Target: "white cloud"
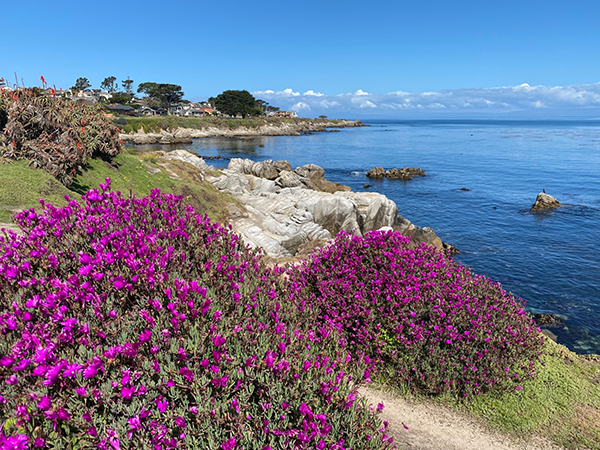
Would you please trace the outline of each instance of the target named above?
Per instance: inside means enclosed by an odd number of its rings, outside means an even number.
[[[291,106],[292,111],[293,110],[311,110],[311,109],[310,105],[304,102],[299,102]]]
[[[322,101],[318,103],[318,105],[326,109],[333,108],[337,106],[340,106],[340,103],[336,101],[326,100],[322,100]]]
[[[299,96],[300,94],[299,92],[295,92],[290,88],[288,88],[283,90],[283,94],[290,96]]]
[[[585,115],[598,114],[600,110],[600,83],[568,86],[534,86],[524,83],[519,85],[490,88],[476,88],[414,93],[399,90],[385,94],[373,94],[359,89],[353,92],[331,95],[312,90],[301,93],[289,88],[282,91],[266,90],[253,93],[271,104],[285,110],[291,109],[320,114],[325,112],[345,117],[393,116],[395,115],[410,116],[411,112],[430,111],[429,114],[465,114],[472,115],[525,113],[529,111],[533,114],[544,113],[558,115]]]
[[[303,93],[304,96],[314,96],[321,97],[325,95],[319,92],[316,92],[312,90],[309,90]]]

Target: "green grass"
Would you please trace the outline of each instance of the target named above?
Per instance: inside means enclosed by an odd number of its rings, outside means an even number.
[[[157,188],[164,192],[180,195],[201,214],[207,214],[211,219],[221,223],[226,221],[230,205],[237,204],[230,196],[219,192],[209,183],[202,180],[202,173],[194,166],[178,161],[160,161],[160,156],[155,153],[122,153],[113,159],[111,164],[99,159],[89,159],[87,167],[79,171],[73,183],[67,188],[44,171],[31,168],[23,161],[16,161],[11,164],[0,165],[0,222],[11,223],[15,209],[38,208],[40,198],[56,205],[67,204],[63,196],[68,195],[73,199],[78,199],[82,194],[104,182],[106,178],[110,178],[113,190],[120,191],[125,195],[132,193],[137,197],[149,196],[151,190]],[[172,179],[174,175],[180,179]]]
[[[567,448],[587,448],[600,449],[600,361],[596,361],[577,355],[561,345],[548,341],[539,365],[537,376],[532,380],[523,384],[523,390],[505,393],[490,394],[478,397],[463,406],[467,410],[478,416],[486,418],[492,425],[502,430],[518,434],[535,434],[543,436]]]
[[[26,161],[14,161],[10,163],[0,163],[0,222],[10,223],[16,210],[40,207],[39,199],[43,199],[58,205],[67,204],[64,195],[72,195],[73,193],[51,175],[44,171],[30,167]]]

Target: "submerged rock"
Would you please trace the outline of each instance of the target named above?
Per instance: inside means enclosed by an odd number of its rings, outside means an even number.
[[[538,194],[534,204],[529,211],[535,212],[544,211],[556,208],[562,205],[557,199],[543,192]]]
[[[543,313],[539,313],[534,315],[535,322],[539,325],[550,326],[557,326],[562,324],[562,320],[558,317],[554,315],[550,314]]]

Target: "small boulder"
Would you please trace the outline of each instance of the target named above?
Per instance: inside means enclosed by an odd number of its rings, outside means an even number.
[[[304,184],[309,188],[317,191],[331,193],[342,191],[351,191],[350,187],[342,185],[339,183],[334,183],[326,179],[324,175],[324,169],[314,164],[308,164],[303,166],[302,166],[295,169],[295,173],[302,177]]]
[[[562,204],[555,198],[543,192],[538,194],[536,200],[534,204],[529,211],[536,212],[545,211],[551,209],[557,208]]]
[[[283,188],[288,187],[305,187],[306,178],[302,177],[296,173],[287,170],[283,170],[279,173],[279,177],[275,179],[275,184]]]
[[[375,167],[367,172],[367,177],[372,178],[383,178],[387,175],[383,167]]]
[[[413,168],[405,167],[400,169],[394,168],[386,171],[381,167],[375,167],[367,172],[367,177],[372,178],[384,178],[406,180],[412,180],[413,176],[426,176],[426,173],[420,168]]]

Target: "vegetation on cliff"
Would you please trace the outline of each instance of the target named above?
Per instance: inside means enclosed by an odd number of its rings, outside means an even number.
[[[49,95],[38,96],[34,90],[22,89],[21,90],[0,92],[0,157],[10,160],[25,160],[33,167],[45,170],[67,186],[72,183],[78,169],[86,164],[90,156],[109,160],[121,152],[121,144],[117,129],[101,112],[98,108],[92,107],[63,98]]]
[[[271,126],[276,127],[284,125],[297,124],[311,125],[323,128],[344,126],[346,122],[337,120],[319,119],[287,118],[267,117],[251,117],[243,119],[226,118],[213,116],[193,117],[169,116],[153,116],[148,117],[120,117],[113,120],[116,125],[119,126],[123,133],[136,132],[142,128],[146,133],[157,133],[163,130],[167,131],[179,128],[185,128],[202,130],[203,129],[214,128],[232,130],[245,128],[250,129],[255,129],[265,126]]]

